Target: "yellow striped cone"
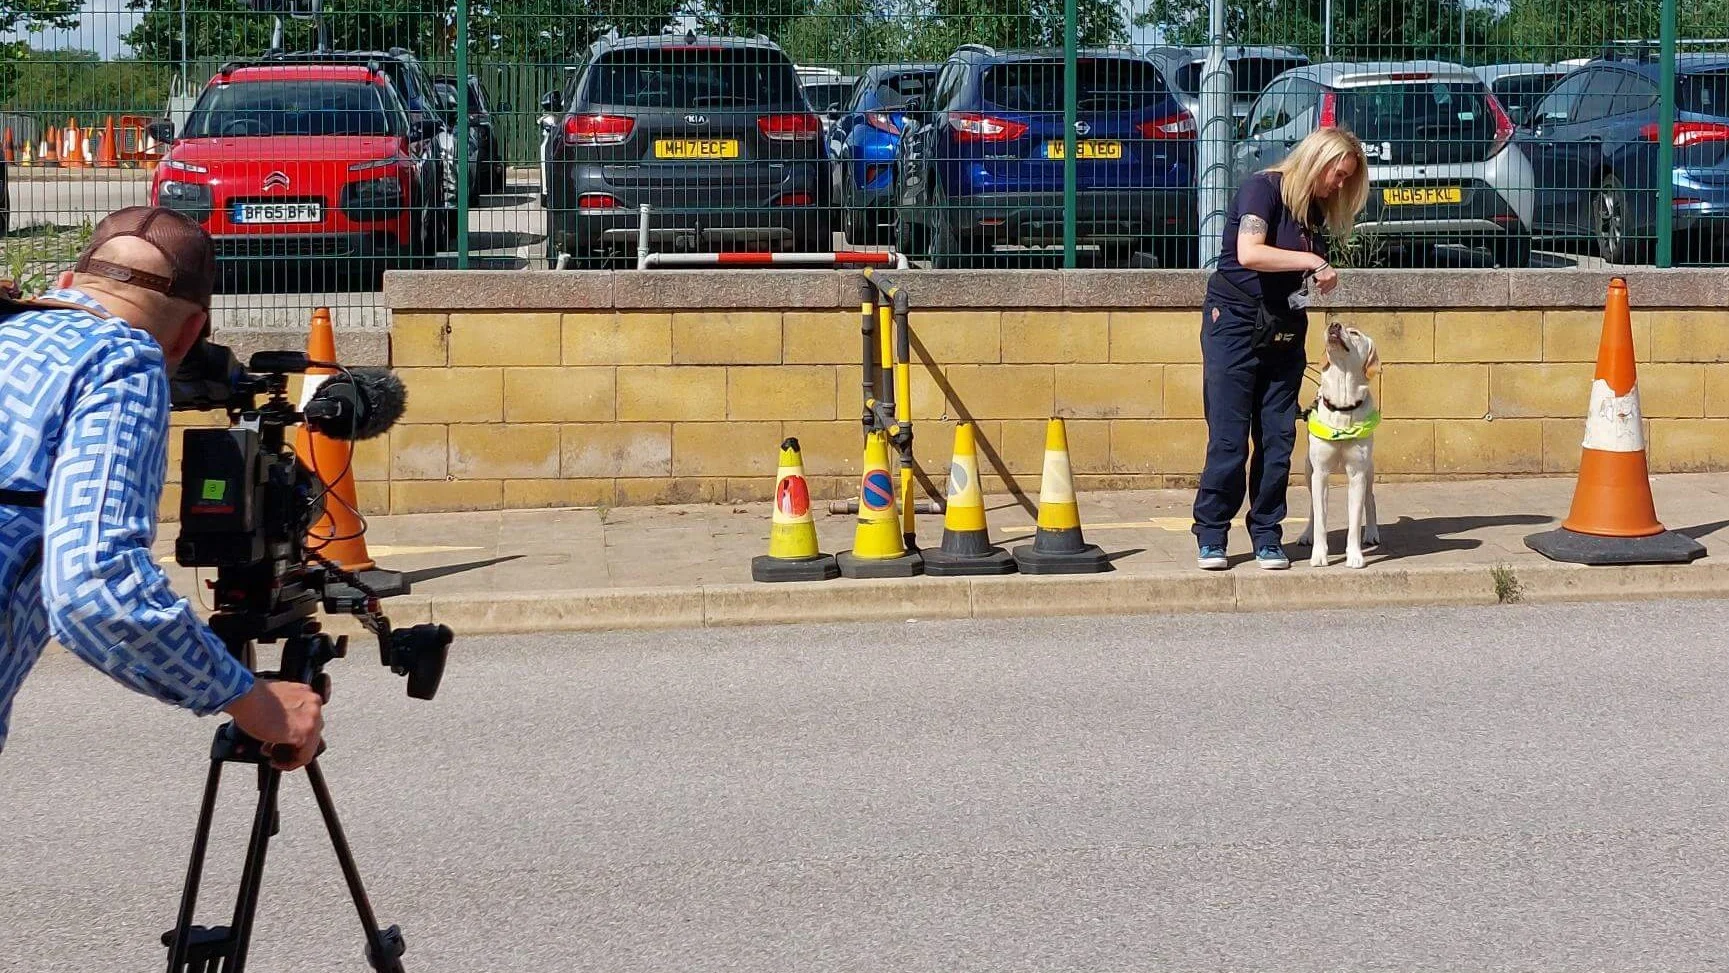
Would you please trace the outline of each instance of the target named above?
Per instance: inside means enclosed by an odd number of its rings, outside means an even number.
[[[1013,554],[1020,571],[1027,574],[1072,574],[1097,573],[1111,570],[1111,563],[1101,548],[1085,541],[1079,517],[1064,422],[1060,417],[1049,420],[1034,543],[1014,548]]]
[[[774,495],[774,504],[768,554],[752,559],[752,577],[759,582],[816,581],[833,579],[839,574],[834,557],[820,553],[807,482],[804,475],[798,439],[788,437],[781,445]]]
[[[878,431],[867,434],[860,484],[859,511],[853,550],[836,555],[841,575],[848,578],[912,577],[923,570],[923,559],[919,553],[908,550],[896,510],[894,481],[889,468],[887,432]]]
[[[1016,571],[1015,558],[1002,548],[991,546],[982,494],[979,483],[974,428],[971,422],[962,422],[956,426],[954,453],[949,474],[943,541],[939,550],[925,552],[925,572],[932,576],[966,576],[1007,574]]]

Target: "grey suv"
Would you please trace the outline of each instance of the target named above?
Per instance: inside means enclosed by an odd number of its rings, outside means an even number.
[[[1310,59],[1296,48],[1230,45],[1224,49],[1231,76],[1231,108],[1233,120],[1240,121],[1245,117],[1259,94],[1279,75],[1310,63]],[[1144,54],[1158,69],[1175,96],[1192,117],[1201,119],[1200,94],[1208,47],[1152,47]]]
[[[632,253],[637,243],[640,204],[650,204],[650,243],[656,248],[707,251],[765,249],[832,250],[831,218],[825,211],[829,184],[821,120],[811,109],[793,65],[779,46],[765,39],[711,38],[688,34],[682,38],[663,36],[599,40],[589,49],[565,91],[549,93],[542,106],[562,115],[547,140],[548,259],[567,253],[576,267],[603,266],[614,249]]]
[[[1487,249],[1501,267],[1529,267],[1535,188],[1532,166],[1513,141],[1514,124],[1482,79],[1463,66],[1437,61],[1314,64],[1282,74],[1257,100],[1247,119],[1245,136],[1233,150],[1233,184],[1281,160],[1303,138],[1319,127],[1336,126],[1352,131],[1363,140],[1370,164],[1370,192],[1365,212],[1359,215],[1357,242],[1374,247],[1451,243]]]

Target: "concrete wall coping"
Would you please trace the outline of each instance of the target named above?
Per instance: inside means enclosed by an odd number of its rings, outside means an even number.
[[[384,276],[384,303],[394,311],[529,311],[739,309],[826,309],[857,308],[861,275],[858,271],[796,270],[665,271],[552,272],[540,271],[391,271]],[[1616,271],[1578,270],[1400,270],[1344,271],[1340,288],[1319,306],[1336,309],[1601,308],[1611,278],[1627,279],[1633,308],[1729,308],[1729,273],[1721,269],[1627,269]],[[933,271],[913,270],[878,274],[904,285],[914,308],[1193,309],[1202,303],[1207,274],[1200,271],[1091,270]]]

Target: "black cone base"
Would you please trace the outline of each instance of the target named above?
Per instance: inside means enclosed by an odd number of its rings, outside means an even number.
[[[1531,535],[1525,538],[1526,546],[1549,559],[1562,562],[1592,565],[1615,565],[1689,563],[1707,555],[1705,547],[1691,537],[1674,531],[1638,538],[1615,538],[1584,534],[1561,528]]]
[[[784,559],[763,555],[752,558],[752,578],[758,582],[830,581],[840,575],[834,556],[820,554],[813,557],[798,559]]]
[[[911,550],[905,556],[888,559],[870,559],[855,557],[851,551],[842,552],[835,557],[841,576],[850,579],[875,579],[912,577],[924,573],[924,559],[920,552]]]
[[[930,576],[939,577],[1007,575],[1015,572],[1017,568],[1015,557],[1000,547],[986,546],[979,552],[955,553],[941,549],[925,552],[925,573]]]
[[[1108,556],[1098,545],[1085,544],[1076,552],[1039,552],[1036,542],[1014,548],[1013,556],[1021,573],[1031,575],[1075,574],[1101,573],[1114,570]]]

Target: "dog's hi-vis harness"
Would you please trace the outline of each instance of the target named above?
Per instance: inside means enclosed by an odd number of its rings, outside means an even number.
[[[1380,410],[1374,410],[1362,420],[1342,429],[1326,425],[1317,415],[1318,407],[1324,403],[1330,410],[1341,413],[1349,413],[1362,405],[1361,400],[1348,408],[1338,407],[1321,397],[1315,406],[1305,411],[1306,424],[1309,432],[1312,436],[1325,441],[1347,441],[1368,438],[1380,424],[1382,416]]]

